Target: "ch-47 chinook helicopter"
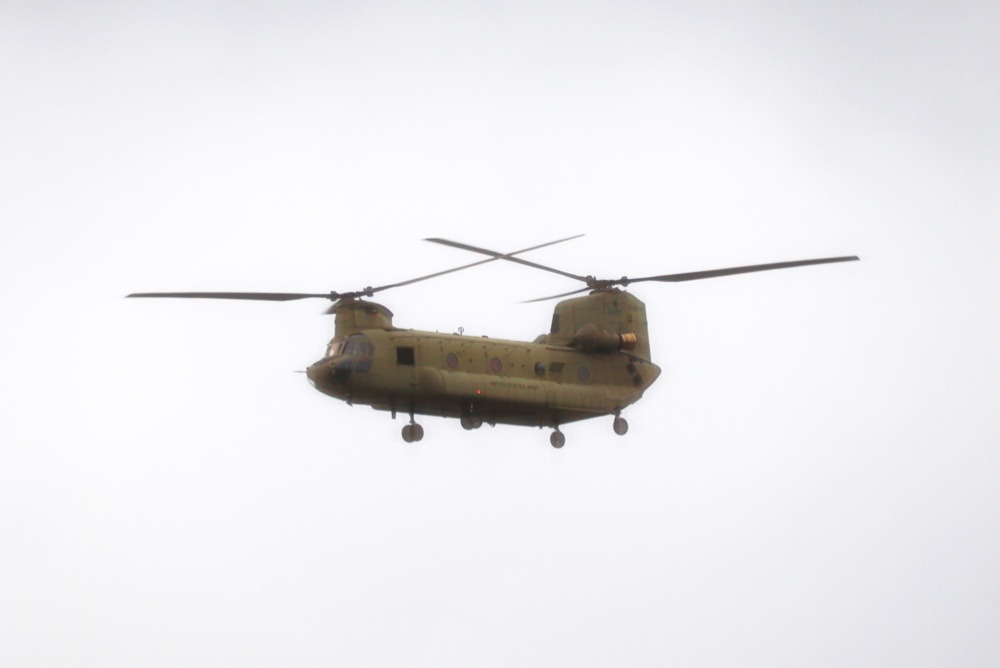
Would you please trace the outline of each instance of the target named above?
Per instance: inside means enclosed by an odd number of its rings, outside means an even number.
[[[198,298],[277,301],[322,298],[334,302],[327,312],[335,314],[335,333],[323,358],[306,368],[308,379],[318,391],[351,404],[361,404],[410,417],[401,432],[405,442],[421,441],[424,431],[414,420],[415,414],[458,418],[466,430],[499,423],[552,429],[550,444],[559,449],[566,443],[560,425],[595,417],[613,416],[613,432],[623,436],[629,427],[621,411],[641,398],[662,371],[651,359],[644,302],[621,289],[638,282],[679,282],[769,270],[859,260],[857,256],[834,257],[635,278],[602,279],[574,274],[522,259],[521,254],[582,236],[578,235],[505,254],[435,237],[427,241],[485,255],[488,259],[400,282],[351,292],[309,293],[193,292],[132,293],[127,297]],[[361,299],[391,288],[400,287],[500,259],[564,276],[586,284],[581,289],[532,301],[563,298],[589,291],[589,295],[563,300],[555,306],[550,331],[531,342],[493,339],[399,328],[393,325],[393,313],[383,305]]]

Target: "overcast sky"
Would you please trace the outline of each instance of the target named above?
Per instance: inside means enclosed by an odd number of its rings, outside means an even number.
[[[877,3],[510,2],[49,3],[8,0],[0,5],[0,400],[0,664],[14,666],[512,666],[980,666],[1000,664],[1000,353],[1000,269],[1000,7],[995,2]],[[420,239],[436,235],[508,251],[580,233],[586,237],[530,254],[570,272],[616,278],[858,253],[862,262],[676,284],[633,286],[649,311],[653,358],[665,374],[627,414],[632,430],[619,439],[606,418],[568,425],[563,450],[550,448],[546,431],[501,426],[467,433],[456,422],[424,417],[425,440],[405,445],[388,414],[342,404],[314,391],[298,371],[320,357],[334,327],[322,304],[123,300],[128,292],[164,290],[343,291],[390,283],[473,260]],[[558,276],[497,263],[381,295],[399,326],[528,340],[547,330],[553,303],[516,303],[577,287]]]

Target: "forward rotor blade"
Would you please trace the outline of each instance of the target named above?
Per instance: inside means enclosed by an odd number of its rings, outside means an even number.
[[[516,255],[577,238],[584,235],[577,235],[549,242],[505,254],[491,254],[491,258],[407,280],[374,288],[368,287],[361,291],[341,293],[336,292],[324,293],[277,293],[247,292],[169,292],[135,293],[126,296],[130,298],[195,298],[268,301],[290,301],[309,298],[323,298],[335,301],[342,298],[347,299],[372,295],[376,292],[408,285],[501,259],[510,259]]]
[[[216,292],[155,292],[151,293],[134,293],[127,295],[127,298],[195,298],[268,301],[290,301],[309,298],[324,298],[333,300],[339,297],[338,293],[333,292],[324,294],[300,293]]]
[[[844,256],[838,257],[804,260],[755,265],[703,271],[682,273],[636,278],[627,278],[617,282],[626,285],[632,283],[646,281],[679,282],[732,275],[804,266],[852,261],[859,261],[859,256]]]
[[[548,246],[585,236],[581,234],[553,241],[505,254],[498,254],[494,257],[454,268],[437,272],[424,276],[388,285],[376,287],[371,289],[373,293],[392,288],[404,286],[432,278],[455,272],[488,263],[501,259],[512,259],[513,256]],[[434,241],[432,238],[427,241]]]
[[[505,254],[449,240],[438,238],[428,238],[427,241],[489,256],[495,259],[502,259],[554,273],[577,280],[584,282],[588,282],[588,278],[529,261],[514,257],[515,253]],[[530,250],[557,243],[559,241],[537,246]],[[560,241],[576,238],[584,235],[577,235]]]

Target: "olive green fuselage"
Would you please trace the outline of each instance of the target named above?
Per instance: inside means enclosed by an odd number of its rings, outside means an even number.
[[[486,422],[534,426],[553,426],[600,415],[614,414],[638,400],[660,373],[658,366],[620,354],[587,354],[574,349],[541,344],[403,330],[388,331],[379,329],[356,332],[355,337],[367,349],[325,358],[308,369],[308,376],[318,390],[353,404],[365,404],[381,410],[448,417],[474,416]]]
[[[592,417],[615,414],[636,401],[661,373],[658,366],[627,351],[586,352],[579,348],[584,344],[561,345],[550,340],[569,341],[553,332],[534,343],[392,328],[390,311],[372,302],[353,302],[338,310],[337,337],[332,341],[326,357],[308,368],[308,377],[317,390],[338,399],[396,413],[473,419],[487,423],[550,427]],[[640,340],[640,347],[648,351],[648,343]],[[643,319],[641,336],[645,337],[645,323]]]

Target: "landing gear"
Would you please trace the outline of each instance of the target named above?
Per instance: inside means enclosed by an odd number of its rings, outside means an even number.
[[[471,430],[478,429],[482,426],[483,422],[482,418],[475,416],[462,416],[460,421],[463,428],[467,430]]]
[[[552,446],[557,449],[562,448],[565,444],[565,435],[557,428],[550,436],[550,442]]]
[[[421,425],[414,422],[411,423],[404,426],[401,433],[403,440],[408,443],[420,441],[424,435],[424,431]]]
[[[401,434],[404,441],[408,443],[421,441],[424,435],[424,431],[422,427],[414,421],[415,408],[412,402],[409,409],[409,416],[410,420],[408,424],[403,427]]]
[[[626,434],[629,428],[628,422],[623,418],[619,416],[616,416],[613,422],[613,427],[614,431],[617,435],[622,436]]]

